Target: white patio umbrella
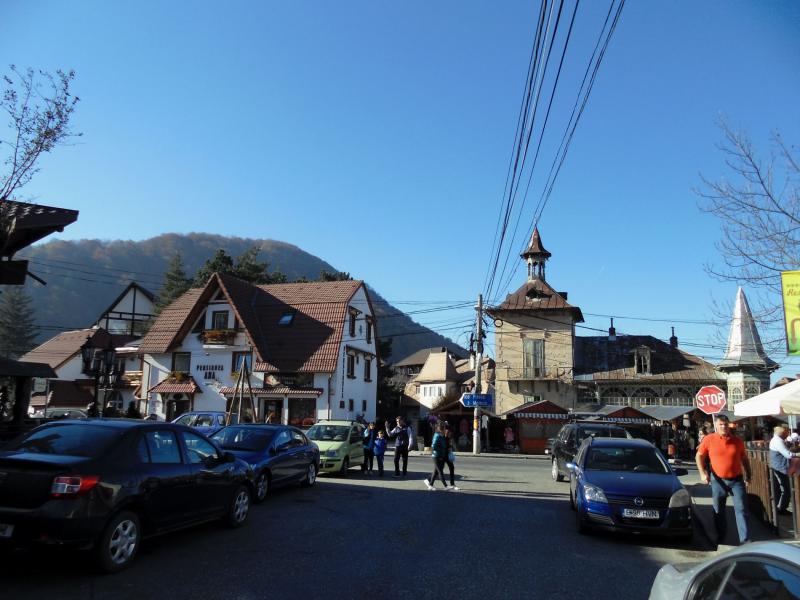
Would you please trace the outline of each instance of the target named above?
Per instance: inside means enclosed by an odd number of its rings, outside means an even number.
[[[738,403],[734,407],[734,415],[746,417],[774,415],[800,415],[800,378],[790,383],[777,387]]]

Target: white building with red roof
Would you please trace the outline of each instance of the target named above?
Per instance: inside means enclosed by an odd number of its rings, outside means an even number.
[[[163,311],[142,341],[140,351],[143,355],[143,394],[141,410],[171,419],[186,411],[224,411],[230,408],[239,372],[245,362],[250,373],[248,396],[251,390],[259,421],[272,412],[281,423],[307,426],[321,419],[353,419],[360,415],[368,419],[375,417],[378,370],[375,318],[366,286],[360,281],[343,281],[255,285],[224,274],[214,274],[203,288],[191,289]]]

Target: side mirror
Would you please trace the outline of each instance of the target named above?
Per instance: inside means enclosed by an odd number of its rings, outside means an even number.
[[[231,452],[225,452],[223,456],[223,459],[225,463],[231,463],[235,462],[236,458]]]
[[[673,471],[676,476],[684,476],[688,475],[688,471],[686,468],[678,467],[679,468],[674,468]]]
[[[570,462],[569,461],[566,465],[567,470],[571,471],[571,472],[575,470],[576,469],[576,465],[574,463]]]

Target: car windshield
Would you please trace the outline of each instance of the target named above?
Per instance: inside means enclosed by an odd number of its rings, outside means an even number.
[[[654,448],[608,447],[593,447],[588,449],[584,468],[588,470],[603,471],[625,471],[649,473],[666,474],[670,472],[668,467]]]
[[[250,451],[255,452],[265,450],[274,436],[274,432],[270,430],[266,430],[253,427],[228,427],[218,432],[211,437],[216,443],[226,450]]]
[[[110,446],[123,432],[115,428],[87,425],[62,425],[46,427],[35,431],[14,442],[4,449],[14,451],[58,455],[64,455],[95,458],[104,454]]]
[[[595,437],[601,437],[606,438],[610,437],[621,438],[628,438],[626,430],[618,427],[580,427],[578,430],[578,437],[580,441],[590,436]]]
[[[306,434],[308,438],[314,441],[345,441],[348,437],[350,430],[350,426],[318,424],[311,427]]]
[[[215,420],[214,415],[208,414],[201,414],[197,416],[195,421],[193,424],[194,427],[209,427],[215,425]]]

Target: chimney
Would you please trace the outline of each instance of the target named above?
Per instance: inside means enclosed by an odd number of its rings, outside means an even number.
[[[612,317],[610,326],[608,330],[608,340],[611,341],[616,341],[616,331],[614,327],[614,322]]]
[[[670,346],[673,348],[677,348],[678,346],[678,338],[675,336],[674,327],[671,327],[672,334],[670,338],[669,339]]]

